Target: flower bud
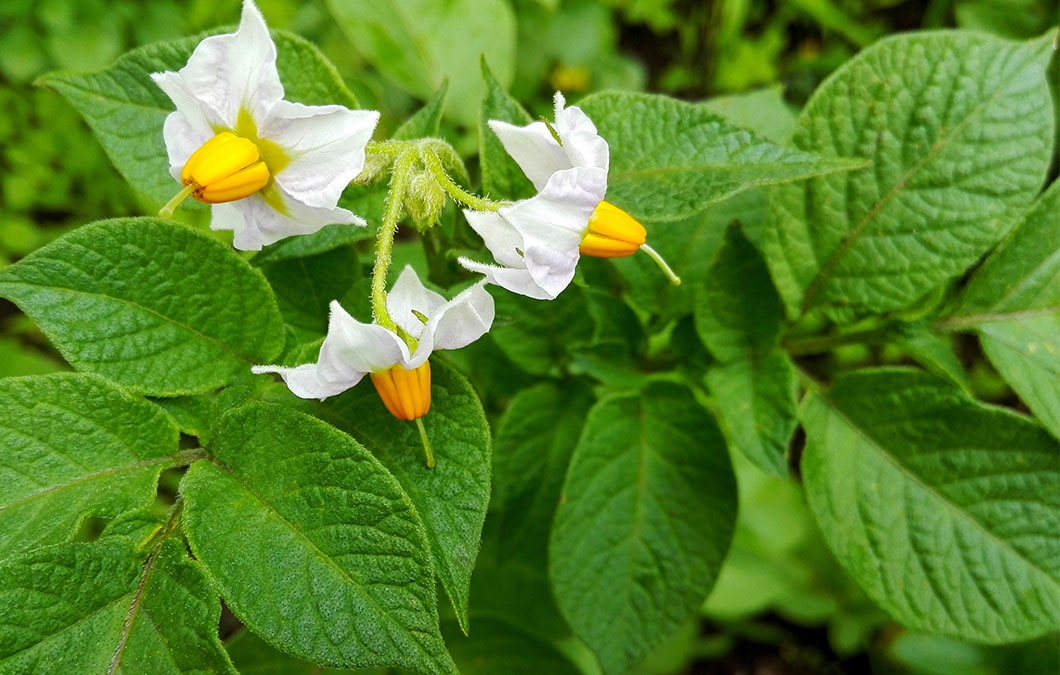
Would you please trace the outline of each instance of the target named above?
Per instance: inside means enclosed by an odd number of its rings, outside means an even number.
[[[646,230],[640,223],[623,210],[606,201],[601,201],[590,217],[588,228],[579,246],[579,250],[582,255],[608,258],[629,256],[636,252],[646,242]]]
[[[423,172],[414,175],[411,179],[404,200],[405,209],[416,225],[418,229],[425,230],[436,224],[446,203],[446,195],[443,189],[429,173]]]
[[[190,156],[181,173],[181,183],[186,186],[195,186],[191,196],[201,202],[213,204],[233,201],[245,198],[258,191],[268,183],[270,176],[268,168],[260,158],[259,150],[252,141],[228,132],[221,132],[205,143]]]
[[[429,411],[431,403],[431,378],[429,362],[425,362],[414,370],[407,370],[400,365],[395,365],[385,370],[371,373],[371,380],[388,411],[397,418],[410,421],[420,418]]]

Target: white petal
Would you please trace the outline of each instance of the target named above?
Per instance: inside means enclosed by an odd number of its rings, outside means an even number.
[[[479,282],[460,293],[450,301],[429,321],[425,332],[434,332],[434,350],[447,349],[459,349],[478,339],[490,329],[495,315],[494,299],[484,288],[484,282]]]
[[[526,247],[523,252],[535,247],[542,247],[560,251],[565,251],[577,248],[588,226],[589,218],[606,193],[606,176],[602,170],[594,168],[573,168],[554,173],[544,189],[533,197],[502,208],[498,212],[521,236]]]
[[[497,212],[464,210],[464,213],[471,227],[483,240],[486,246],[493,255],[495,260],[503,265],[511,267],[524,267],[522,257],[518,251],[522,251],[526,247],[521,234]]]
[[[345,369],[363,372],[378,372],[399,363],[407,364],[411,358],[408,347],[402,339],[390,330],[376,324],[367,324],[356,320],[345,311],[337,301],[331,301],[328,334],[322,345],[318,365],[329,372],[340,373]]]
[[[516,162],[538,190],[543,189],[551,175],[557,171],[572,168],[567,155],[543,122],[535,122],[521,128],[498,120],[491,120],[487,123],[500,140],[506,151]]]
[[[605,178],[609,167],[609,150],[607,142],[599,135],[595,126],[589,117],[579,108],[575,106],[563,109],[563,98],[557,91],[555,127],[563,143],[562,147],[572,167],[589,167],[601,169],[605,172]]]
[[[415,271],[410,265],[406,265],[395,284],[387,295],[387,310],[395,323],[418,340],[424,332],[425,323],[414,314],[413,309],[431,320],[447,303],[443,296],[426,288],[419,279]]]
[[[204,127],[197,123],[189,123],[188,117],[179,111],[168,114],[164,123],[163,134],[170,164],[170,172],[174,179],[179,181],[181,172],[190,155],[214,135],[209,126]]]
[[[545,300],[555,299],[556,295],[551,295],[539,286],[531,276],[528,270],[524,268],[503,267],[477,262],[461,256],[457,262],[466,269],[485,275],[486,281],[515,293],[536,299]]]
[[[279,201],[285,213],[277,212],[258,192],[240,201],[214,205],[210,227],[215,230],[233,230],[235,234],[233,242],[234,247],[241,250],[259,250],[265,245],[271,244],[290,236],[313,233],[330,224],[347,224],[366,225],[365,221],[346,209],[338,208],[322,208],[308,206],[285,194],[283,190],[274,186],[271,200]]]
[[[235,128],[241,111],[245,111],[257,122],[263,121],[273,106],[283,98],[283,88],[276,69],[276,51],[261,13],[251,0],[244,0],[240,24],[235,33],[207,37],[197,46],[185,67],[178,72],[182,89],[204,109],[207,119],[216,116],[225,128]],[[163,88],[173,98],[169,90]]]
[[[350,370],[346,376],[338,376],[333,372],[326,372],[316,364],[305,364],[294,368],[275,366],[253,366],[251,370],[254,374],[271,373],[276,373],[280,375],[293,394],[304,399],[322,399],[339,394],[356,385],[363,377],[365,373]]]
[[[268,117],[259,128],[259,136],[274,142],[283,148],[290,162],[275,176],[275,180],[285,191],[309,206],[334,208],[344,188],[364,169],[365,146],[371,136],[380,115],[374,111],[355,111],[336,105],[312,106],[280,101],[272,109]]]

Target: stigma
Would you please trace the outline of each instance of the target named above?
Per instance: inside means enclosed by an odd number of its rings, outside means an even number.
[[[228,202],[245,198],[258,191],[268,183],[270,175],[267,166],[260,158],[258,147],[252,141],[229,132],[221,132],[205,143],[190,156],[181,173],[181,182],[186,187],[194,185],[191,196],[201,202],[212,204]]]
[[[399,364],[382,371],[370,373],[371,380],[388,411],[398,419],[413,421],[423,416],[430,410],[431,400],[431,374],[429,362],[424,362],[421,366],[408,371]]]
[[[582,255],[609,258],[629,256],[636,252],[645,244],[647,233],[642,225],[625,211],[606,201],[601,201],[590,217],[587,230],[580,243],[579,250]]]

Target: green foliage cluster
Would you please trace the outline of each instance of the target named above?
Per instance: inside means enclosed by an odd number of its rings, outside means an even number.
[[[856,672],[965,673],[1056,672],[1060,621],[1060,261],[1055,12],[1037,0],[930,2],[919,24],[907,25],[910,4],[883,0],[718,1],[691,9],[671,0],[460,0],[452,3],[332,0],[307,8],[261,2],[322,46],[276,29],[280,72],[289,100],[381,108],[388,139],[447,138],[472,168],[457,180],[497,199],[523,199],[534,191],[484,121],[530,122],[557,85],[591,117],[612,151],[608,198],[640,219],[685,283],[667,287],[648,257],[581,260],[575,282],[552,303],[494,291],[498,318],[485,339],[433,361],[432,411],[423,419],[438,465],[425,468],[416,428],[391,416],[367,384],[323,401],[303,401],[250,365],[312,361],[326,331],[329,300],[368,320],[372,237],[385,209],[386,184],[349,186],[341,203],[369,220],[369,229],[335,225],[243,256],[204,226],[205,208],[182,210],[183,224],[147,216],[174,192],[160,132],[170,104],[147,74],[181,67],[201,37],[179,37],[234,18],[209,4],[54,3],[3,7],[0,67],[13,113],[0,125],[3,153],[0,296],[7,300],[0,349],[0,673],[178,673],[311,673],[322,667],[441,673],[673,673],[773,652],[787,655],[783,672]],[[448,296],[470,281],[455,258],[484,255],[460,213],[449,205],[436,226],[397,241],[392,269],[410,264]],[[636,56],[643,37],[670,39],[662,64]],[[640,88],[698,98],[784,79],[794,97],[778,86],[687,102]],[[883,37],[894,29],[949,24],[998,32],[926,31]],[[50,40],[28,45],[40,25]]]

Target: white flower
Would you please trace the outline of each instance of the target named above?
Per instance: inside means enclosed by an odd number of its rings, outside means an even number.
[[[407,265],[387,297],[387,309],[393,321],[417,342],[413,352],[398,333],[380,325],[363,323],[350,316],[335,300],[331,304],[328,333],[321,347],[317,363],[290,368],[275,366],[254,366],[253,373],[279,373],[296,397],[322,399],[336,395],[354,386],[368,373],[378,374],[397,366],[406,371],[413,371],[425,365],[433,350],[458,349],[476,340],[489,330],[494,318],[494,302],[481,281],[447,301],[439,294],[425,288],[412,268]]]
[[[244,0],[240,25],[235,33],[207,37],[196,47],[187,64],[178,72],[153,73],[152,78],[177,107],[165,120],[164,136],[173,176],[187,186],[186,193],[213,205],[211,228],[235,231],[234,247],[253,251],[288,236],[315,232],[324,226],[337,223],[365,224],[362,219],[336,205],[344,188],[363,169],[366,145],[378,120],[378,112],[350,110],[338,105],[308,106],[283,100],[284,91],[276,69],[277,51],[262,16],[252,0]],[[189,171],[183,171],[195,151],[225,132],[234,134],[240,142],[220,143],[234,140],[225,135],[211,146],[212,153],[199,153]],[[210,185],[197,185],[198,176],[209,176],[202,181]]]
[[[626,213],[605,201],[610,150],[592,122],[579,107],[565,107],[564,97],[558,91],[555,96],[555,123],[552,130],[543,121],[520,127],[491,119],[488,124],[539,192],[536,196],[492,211],[464,211],[469,223],[480,236],[500,266],[485,264],[461,258],[460,263],[467,269],[485,274],[488,281],[512,291],[537,299],[553,299],[571,283],[580,254],[613,257],[632,254],[645,242],[644,228]]]

